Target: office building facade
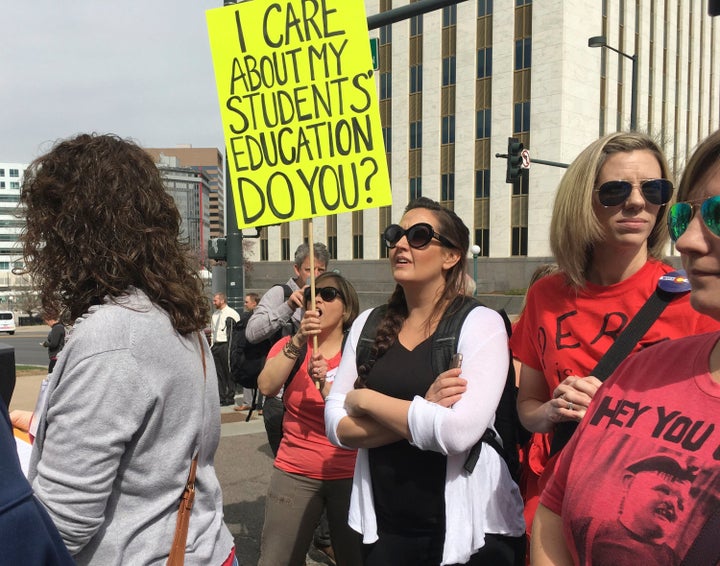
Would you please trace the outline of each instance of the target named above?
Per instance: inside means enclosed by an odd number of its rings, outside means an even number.
[[[206,175],[209,183],[210,191],[209,209],[210,225],[210,232],[208,238],[215,238],[224,236],[226,231],[225,224],[225,196],[224,165],[223,156],[217,148],[194,148],[188,145],[169,148],[144,148],[158,164],[162,156],[177,158],[177,166],[187,168],[191,168]]]
[[[7,305],[9,294],[8,290],[12,287],[28,285],[26,279],[12,274],[12,268],[23,266],[22,257],[22,250],[18,238],[25,224],[22,211],[19,207],[20,191],[27,163],[0,163],[0,301]]]
[[[720,19],[707,16],[707,0],[470,0],[371,31],[371,37],[379,37],[379,68],[375,73],[386,152],[392,187],[392,206],[313,219],[314,240],[326,243],[338,263],[381,259],[387,255],[380,235],[387,224],[398,220],[405,205],[416,196],[426,196],[452,207],[471,229],[471,243],[480,246],[480,291],[496,291],[524,287],[533,267],[550,256],[548,233],[555,191],[564,168],[536,163],[514,183],[506,183],[506,160],[495,156],[506,153],[509,136],[520,140],[533,158],[567,165],[589,142],[606,133],[629,129],[634,115],[637,129],[648,133],[661,143],[676,175],[697,143],[720,125]],[[307,220],[265,228],[251,261],[288,261],[297,244],[307,237]],[[409,0],[365,0],[368,17],[409,4]],[[604,35],[606,47],[591,48],[588,39]],[[637,78],[633,80],[632,55],[636,56]],[[633,91],[637,99],[636,113],[632,112]]]
[[[179,167],[178,158],[162,155],[157,165],[162,175],[165,189],[172,197],[178,209],[181,219],[181,227],[180,238],[188,243],[197,260],[196,265],[199,270],[207,264],[207,246],[211,229],[210,204],[211,189],[208,177],[203,171],[190,167]]]

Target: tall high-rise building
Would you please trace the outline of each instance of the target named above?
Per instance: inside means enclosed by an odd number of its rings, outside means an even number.
[[[210,218],[210,232],[208,238],[224,237],[226,231],[225,222],[225,202],[224,165],[223,156],[217,148],[194,148],[190,146],[178,146],[173,148],[144,148],[158,164],[161,156],[176,157],[178,167],[191,168],[203,173],[207,176],[210,188],[209,212]]]
[[[22,252],[18,237],[25,225],[25,221],[22,212],[19,208],[20,189],[27,164],[23,163],[0,163],[0,287],[7,287],[13,284],[12,268],[22,266]]]
[[[198,269],[206,264],[207,258],[207,245],[210,235],[210,197],[211,191],[207,175],[203,171],[190,167],[178,167],[178,158],[162,155],[157,165],[162,175],[166,190],[172,197],[178,209],[181,219],[181,238],[187,241],[191,249],[196,256]]]
[[[480,246],[480,261],[511,263],[550,256],[548,233],[555,192],[564,168],[535,163],[513,184],[506,183],[506,160],[495,156],[507,152],[509,137],[519,138],[534,159],[569,164],[586,145],[603,134],[631,128],[631,116],[636,116],[636,128],[658,138],[677,175],[696,143],[720,126],[720,20],[707,15],[707,0],[504,0],[469,0],[370,31],[379,41],[379,69],[375,74],[387,160],[391,172],[392,206],[313,219],[315,241],[325,242],[337,260],[378,259],[386,255],[381,235],[386,225],[399,219],[406,204],[416,196],[427,196],[455,209],[471,229],[471,243]],[[253,261],[290,259],[290,253],[307,235],[307,220],[265,228]],[[365,0],[368,17],[412,3],[406,0]],[[493,280],[492,272],[485,277],[489,290],[525,286],[526,281]],[[590,37],[604,36],[605,47],[593,48],[588,45]],[[636,113],[632,112],[633,91],[637,100]],[[633,80],[633,55],[638,68]]]

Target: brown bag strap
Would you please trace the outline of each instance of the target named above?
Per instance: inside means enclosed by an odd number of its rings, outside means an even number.
[[[189,473],[185,488],[180,501],[174,536],[167,562],[167,566],[184,566],[185,549],[189,525],[189,521],[195,496],[195,483],[198,459],[198,453],[196,453],[192,459]],[[204,382],[206,382],[206,366],[205,355],[202,340],[204,339],[198,334],[201,355],[203,368]],[[203,405],[204,403],[204,393],[203,395]]]

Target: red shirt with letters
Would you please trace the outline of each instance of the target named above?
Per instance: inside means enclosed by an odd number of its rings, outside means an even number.
[[[707,521],[718,510],[720,490],[720,385],[709,373],[710,353],[720,338],[719,332],[675,340],[629,357],[598,391],[578,430],[562,452],[541,499],[542,504],[561,516],[565,538],[576,563],[596,566],[636,566],[640,564],[677,565],[689,552]],[[692,565],[715,564],[717,559],[717,532],[705,551],[694,549]]]
[[[513,355],[526,365],[542,372],[545,376],[550,394],[568,376],[587,376],[626,326],[656,289],[660,276],[674,270],[671,266],[655,260],[649,260],[638,272],[620,283],[608,286],[601,286],[587,282],[585,287],[577,289],[569,286],[564,275],[559,273],[542,278],[529,288],[525,310],[514,328],[510,343]],[[720,323],[695,311],[689,304],[689,294],[671,302],[635,347],[635,352],[662,341],[716,330],[720,330]]]

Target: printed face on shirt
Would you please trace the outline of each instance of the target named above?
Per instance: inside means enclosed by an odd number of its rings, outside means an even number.
[[[643,471],[636,474],[627,476],[624,480],[626,484],[626,492],[622,505],[620,516],[620,522],[629,530],[640,538],[657,542],[668,537],[685,515],[690,486],[689,481],[681,481],[670,475],[655,471]]]
[[[401,285],[423,284],[438,285],[443,285],[445,280],[445,272],[453,266],[459,259],[458,251],[444,246],[436,238],[432,238],[428,244],[421,248],[414,248],[409,245],[405,234],[389,252],[390,263],[395,281]],[[418,223],[429,223],[435,232],[442,233],[438,228],[439,224],[433,212],[423,208],[415,208],[406,212],[398,224],[405,230]]]
[[[302,287],[305,283],[311,276],[310,261],[309,255],[303,262],[299,269],[295,264],[294,269],[297,276],[301,279],[303,283],[300,287]],[[314,265],[315,271],[314,275],[317,279],[318,276],[326,271],[326,264],[318,260],[315,256]]]
[[[615,153],[608,156],[600,171],[596,184],[596,188],[609,181],[623,180],[632,183],[633,189],[628,197],[621,205],[605,207],[599,202],[597,191],[593,195],[593,210],[603,229],[603,243],[614,248],[631,247],[635,248],[646,247],[648,238],[656,222],[660,206],[645,201],[640,184],[644,180],[662,178],[661,166],[652,152],[648,150],[638,150],[636,151]]]
[[[683,266],[686,271],[691,284],[690,302],[697,311],[720,320],[720,238],[711,233],[702,221],[700,210],[700,204],[709,197],[720,195],[720,166],[715,166],[703,177],[697,187],[692,187],[688,195],[688,200],[696,204],[694,214],[686,230],[678,239],[676,243],[676,248],[682,255]]]

